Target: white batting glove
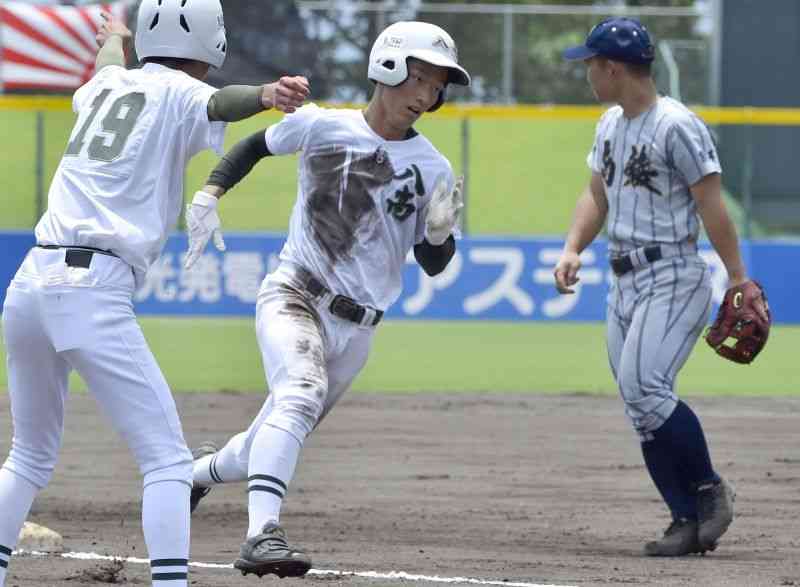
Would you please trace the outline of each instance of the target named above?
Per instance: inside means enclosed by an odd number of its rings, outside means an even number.
[[[203,252],[209,240],[213,235],[214,245],[220,251],[225,251],[225,245],[220,228],[221,224],[219,216],[217,212],[218,198],[203,191],[197,191],[194,196],[192,202],[187,206],[185,216],[188,233],[189,243],[184,265],[188,269],[196,262]]]
[[[458,223],[460,212],[464,205],[463,198],[463,176],[459,176],[452,190],[447,190],[447,179],[442,179],[436,184],[428,209],[425,225],[425,238],[431,245],[440,246],[445,242],[453,231]]]

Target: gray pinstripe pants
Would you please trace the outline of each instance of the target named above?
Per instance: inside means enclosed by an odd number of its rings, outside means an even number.
[[[704,261],[698,255],[665,259],[641,267],[614,280],[607,299],[607,347],[610,366],[625,405],[626,414],[643,442],[652,439],[651,433],[659,428],[673,412],[678,400],[674,390],[676,375],[684,364],[709,318],[711,307],[711,288],[709,271]]]

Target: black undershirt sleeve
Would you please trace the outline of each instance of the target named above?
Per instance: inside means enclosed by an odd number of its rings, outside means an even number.
[[[259,131],[236,144],[230,151],[223,156],[210,175],[207,184],[221,187],[228,191],[249,173],[254,165],[263,158],[271,155],[266,144],[264,131]]]
[[[429,276],[435,276],[442,272],[446,267],[454,255],[456,250],[456,244],[452,233],[442,245],[436,246],[431,244],[425,239],[421,243],[414,246],[414,256],[418,263]]]

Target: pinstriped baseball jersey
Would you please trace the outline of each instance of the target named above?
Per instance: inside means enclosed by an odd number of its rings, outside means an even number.
[[[598,122],[594,145],[587,159],[590,169],[603,175],[608,203],[607,229],[611,253],[625,252],[649,244],[674,244],[686,248],[687,252],[694,250],[699,232],[697,209],[689,188],[707,175],[721,171],[715,145],[705,124],[684,105],[668,97],[660,97],[649,110],[632,119],[624,118],[621,106],[610,108]]]

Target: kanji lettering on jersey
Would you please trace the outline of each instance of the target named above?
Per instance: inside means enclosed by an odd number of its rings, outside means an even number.
[[[387,213],[392,215],[398,221],[403,222],[413,214],[416,210],[416,206],[411,201],[415,197],[408,185],[404,185],[402,189],[396,191],[394,200],[391,199],[387,200]]]
[[[605,140],[604,145],[602,158],[603,164],[603,169],[602,174],[607,186],[611,186],[614,180],[616,168],[615,162],[613,161],[611,143],[609,140]]]
[[[624,174],[627,178],[623,185],[635,187],[643,187],[655,194],[662,195],[661,191],[651,183],[652,179],[658,176],[658,171],[653,167],[652,163],[647,154],[646,145],[642,145],[639,151],[636,145],[633,145],[631,156],[625,165]]]
[[[416,211],[416,206],[410,201],[414,199],[414,194],[407,183],[400,189],[395,191],[394,199],[387,199],[387,213],[391,214],[398,221],[403,222]],[[425,193],[425,188],[421,173],[419,169],[416,165],[412,164],[402,172],[393,176],[394,179],[403,180],[414,178],[414,191],[416,195],[422,197]]]

